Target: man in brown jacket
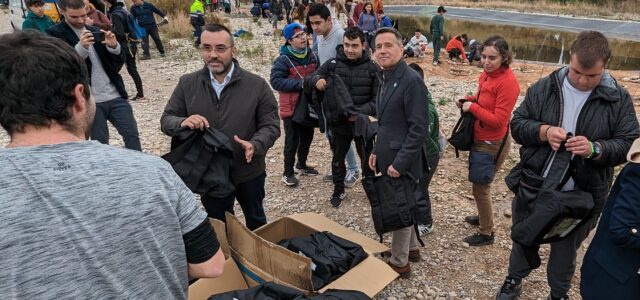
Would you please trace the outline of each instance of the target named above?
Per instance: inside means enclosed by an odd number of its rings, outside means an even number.
[[[203,130],[211,125],[234,140],[233,151],[234,160],[230,173],[236,191],[225,197],[220,198],[201,195],[202,202],[209,216],[224,221],[226,211],[233,213],[234,200],[237,199],[245,216],[247,227],[252,230],[267,223],[262,203],[265,195],[264,187],[265,181],[265,159],[266,153],[280,135],[280,131],[277,102],[267,82],[259,76],[242,69],[234,58],[236,54],[233,38],[228,28],[215,24],[205,25],[201,38],[201,54],[205,64],[203,69],[183,76],[174,91],[161,117],[161,131],[174,138],[181,127],[188,127],[195,130]]]

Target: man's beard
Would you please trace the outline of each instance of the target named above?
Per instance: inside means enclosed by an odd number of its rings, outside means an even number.
[[[218,60],[212,60],[207,62],[207,67],[210,71],[212,73],[215,75],[219,75],[226,74],[229,70],[231,66],[233,63],[233,61],[229,61],[229,62],[227,65],[224,61]],[[215,70],[213,67],[209,66],[210,61],[211,62],[216,62],[222,64],[222,70],[220,70],[217,68],[215,68],[219,70]]]

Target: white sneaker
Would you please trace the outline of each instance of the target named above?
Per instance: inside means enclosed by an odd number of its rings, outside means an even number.
[[[348,171],[345,177],[344,183],[346,188],[353,188],[360,179],[360,174],[356,172],[354,172]]]
[[[433,225],[431,224],[426,225],[420,224],[418,227],[419,236],[422,237],[429,234],[433,232]]]
[[[435,60],[433,63],[434,66],[437,66],[438,64],[437,60],[436,62]]]

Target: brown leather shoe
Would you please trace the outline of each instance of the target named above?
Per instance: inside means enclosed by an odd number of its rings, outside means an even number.
[[[409,251],[408,260],[411,262],[419,262],[421,261],[421,257],[419,249],[415,249],[417,250],[411,250]],[[382,253],[383,257],[388,258],[390,258],[392,255],[390,251],[386,251]]]
[[[411,271],[410,264],[408,263],[403,267],[397,267],[390,262],[386,263],[395,271],[400,275],[400,278],[402,278],[406,279],[411,277]]]

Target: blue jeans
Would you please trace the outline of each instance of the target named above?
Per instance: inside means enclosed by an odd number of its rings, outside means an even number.
[[[266,173],[263,173],[255,178],[243,183],[235,184],[235,192],[225,197],[207,197],[201,194],[201,199],[204,207],[210,217],[225,222],[225,213],[228,212],[234,214],[234,203],[236,199],[240,205],[244,214],[246,222],[246,226],[252,231],[257,228],[267,223],[267,221],[263,206],[263,202],[265,195],[265,183]]]
[[[346,156],[347,170],[349,172],[355,173],[359,173],[359,168],[358,161],[356,155],[356,151],[354,150],[354,146],[353,142],[352,142]]]
[[[117,98],[106,102],[96,103],[96,112],[90,134],[91,140],[96,140],[104,144],[109,144],[109,132],[107,122],[108,121],[114,126],[122,137],[126,148],[140,151],[142,150],[136,121],[133,113],[132,108],[127,99],[123,98]]]

